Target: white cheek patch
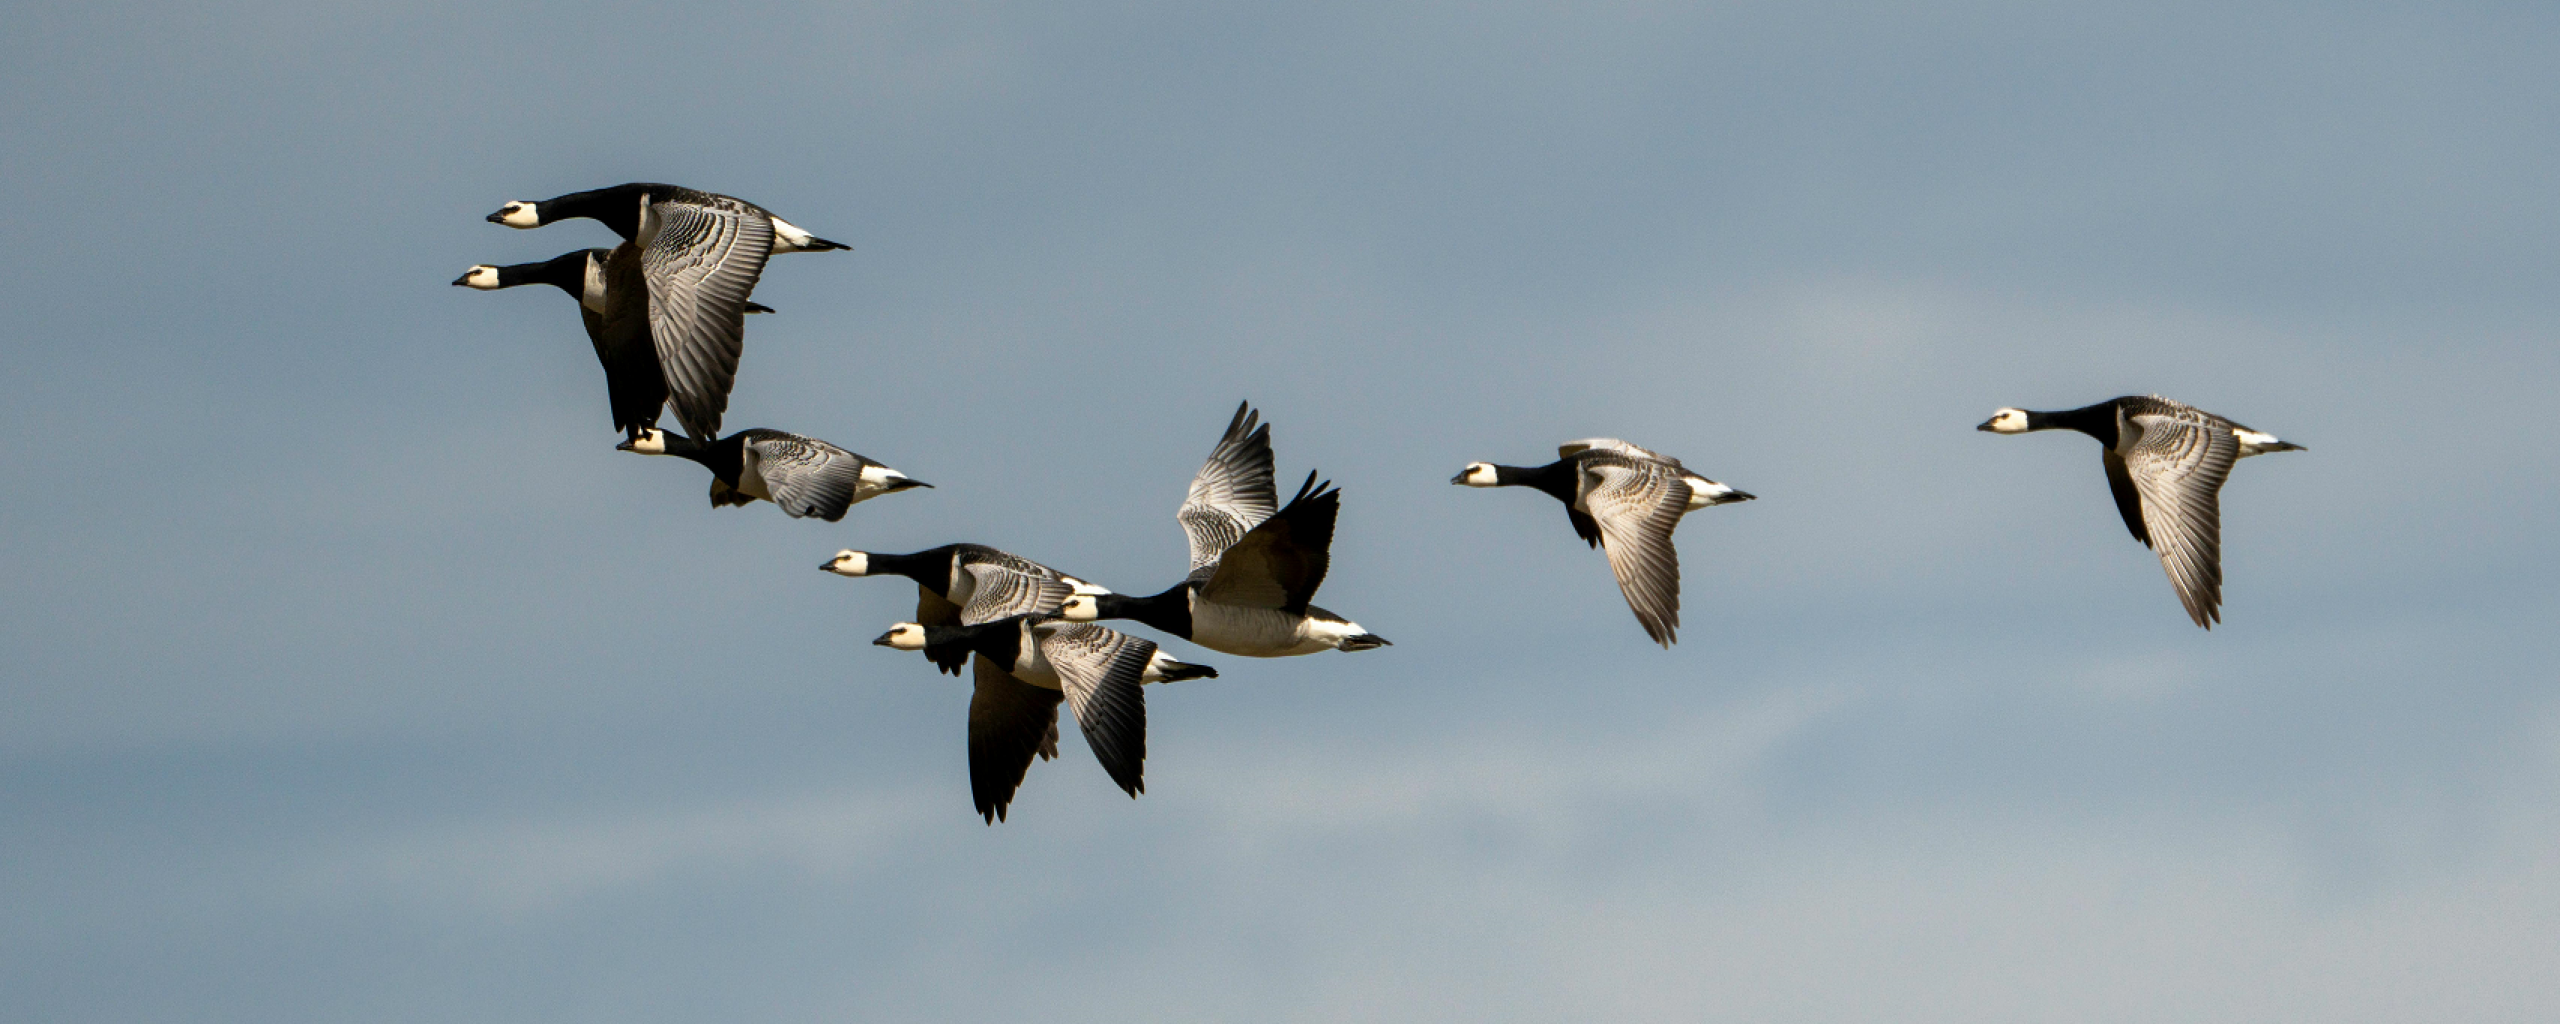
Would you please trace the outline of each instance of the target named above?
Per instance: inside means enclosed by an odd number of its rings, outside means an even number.
[[[533,203],[519,202],[512,202],[505,207],[500,222],[506,226],[521,229],[528,229],[540,226],[536,209]]]
[[[497,268],[489,265],[479,265],[470,269],[465,277],[465,286],[481,290],[494,290],[500,287]]]

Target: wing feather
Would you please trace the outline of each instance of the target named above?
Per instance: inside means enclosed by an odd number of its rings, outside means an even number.
[[[1329,550],[1338,516],[1340,492],[1327,483],[1320,485],[1312,471],[1288,506],[1249,531],[1215,560],[1214,570],[1200,588],[1201,597],[1232,606],[1281,609],[1293,613],[1303,613],[1329,570]]]
[[[1145,705],[1140,680],[1157,647],[1153,642],[1090,623],[1065,623],[1050,621],[1031,627],[1042,657],[1048,661],[1091,749],[1115,783],[1133,798],[1143,791],[1146,727]]]
[[[2209,415],[2184,407],[2153,412],[2120,413],[2120,439],[2134,435],[2122,451],[2126,472],[2141,500],[2142,520],[2150,541],[2192,621],[2208,630],[2219,618],[2221,580],[2218,494],[2238,456],[2238,441],[2231,431],[2212,424]]]
[[[1035,756],[1055,757],[1056,709],[1064,694],[1023,683],[982,655],[973,657],[975,689],[970,703],[968,748],[972,789],[977,809],[990,824],[1005,817],[1006,811]]]
[[[1583,487],[1579,503],[1598,527],[1609,564],[1629,606],[1651,639],[1667,648],[1675,642],[1679,607],[1679,563],[1672,535],[1685,511],[1691,493],[1677,467],[1648,459],[1597,457],[1582,460]]]
[[[1216,563],[1220,554],[1274,514],[1278,508],[1268,424],[1258,424],[1258,413],[1242,402],[1223,436],[1192,482],[1177,517],[1189,540],[1191,572],[1198,575]]]
[[[1582,452],[1595,450],[1621,453],[1639,458],[1662,462],[1677,468],[1680,464],[1678,460],[1616,438],[1588,438],[1559,445],[1559,458],[1570,458]]]
[[[780,431],[758,429],[747,431],[745,444],[757,460],[755,466],[774,502],[792,517],[817,517],[830,522],[840,521],[858,494],[863,469],[871,460],[820,440]]]
[[[968,564],[965,570],[974,580],[970,598],[959,614],[961,625],[974,625],[1020,615],[1054,613],[1074,591],[1071,585],[1053,577],[1022,571],[997,563],[981,561]]]
[[[746,204],[725,203],[710,205],[670,198],[649,202],[642,221],[656,220],[654,233],[645,229],[641,265],[649,296],[649,326],[674,411],[689,434],[706,441],[716,436],[741,355],[745,309],[773,245],[771,218]]]

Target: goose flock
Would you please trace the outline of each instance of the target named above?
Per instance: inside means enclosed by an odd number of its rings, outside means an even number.
[[[1184,576],[1155,594],[1128,595],[986,544],[957,543],[901,555],[843,549],[820,568],[845,577],[900,576],[918,587],[915,619],[890,625],[874,644],[923,654],[943,674],[973,666],[967,749],[974,806],[989,825],[1003,819],[1032,761],[1057,757],[1057,707],[1064,702],[1108,777],[1132,798],[1142,792],[1147,730],[1144,685],[1219,676],[1214,667],[1177,660],[1150,640],[1099,624],[1127,620],[1221,654],[1262,659],[1390,647],[1389,640],[1312,602],[1327,573],[1342,492],[1311,470],[1285,504],[1280,501],[1269,423],[1241,402],[1175,512],[1190,549]],[[749,300],[772,254],[847,250],[736,197],[656,183],[631,183],[538,201],[508,201],[488,221],[525,230],[579,217],[601,222],[622,239],[616,247],[578,249],[539,263],[472,266],[452,284],[486,291],[549,284],[573,298],[604,375],[618,450],[690,460],[710,471],[713,507],[770,501],[791,517],[840,521],[856,503],[931,484],[818,438],[760,427],[719,436],[743,350],[745,316],[773,311]],[[2000,408],[1977,429],[2002,435],[2065,428],[2095,437],[2120,516],[2134,537],[2157,554],[2190,620],[2208,630],[2221,619],[2220,490],[2239,458],[2302,447],[2166,397],[2128,396],[2064,412]],[[1577,537],[1603,552],[1627,604],[1648,638],[1667,649],[1677,641],[1681,572],[1672,534],[1690,511],[1753,500],[1755,496],[1687,469],[1680,460],[1611,437],[1563,443],[1554,462],[1534,467],[1471,462],[1450,483],[1474,487],[1532,487],[1562,502]],[[682,433],[659,427],[662,412],[672,412]]]

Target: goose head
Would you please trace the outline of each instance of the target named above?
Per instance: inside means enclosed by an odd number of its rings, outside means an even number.
[[[510,201],[486,218],[490,222],[520,229],[529,229],[542,226],[537,202]]]
[[[1058,619],[1069,622],[1091,622],[1099,619],[1099,603],[1096,595],[1088,594],[1075,594],[1064,600],[1055,614]]]
[[[1450,480],[1452,484],[1476,487],[1490,487],[1499,486],[1499,473],[1494,465],[1484,462],[1472,462]]]
[[[821,565],[822,570],[849,577],[863,577],[869,575],[868,553],[847,549],[841,551],[829,561]]]
[[[468,287],[480,290],[493,290],[505,287],[500,275],[500,268],[493,265],[474,265],[451,283],[456,286]]]
[[[2023,433],[2030,430],[2029,415],[2026,410],[2015,408],[2003,408],[1996,411],[1992,416],[1976,428],[1981,431],[2005,434]]]
[[[651,426],[641,428],[628,439],[617,445],[617,450],[649,455],[685,455],[702,450],[701,443],[683,435],[671,434],[658,427]]]
[[[924,627],[914,622],[899,622],[873,641],[874,645],[909,651],[922,650],[928,645]]]

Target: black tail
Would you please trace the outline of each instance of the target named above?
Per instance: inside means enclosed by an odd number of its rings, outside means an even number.
[[[1198,678],[1218,678],[1218,671],[1211,666],[1173,661],[1167,661],[1158,668],[1164,682],[1172,682]]]
[[[851,246],[829,240],[813,237],[798,247],[803,251],[816,251],[851,250]]]
[[[1392,645],[1390,641],[1378,635],[1370,633],[1364,633],[1347,637],[1340,643],[1339,650],[1346,652],[1358,652]]]

